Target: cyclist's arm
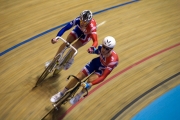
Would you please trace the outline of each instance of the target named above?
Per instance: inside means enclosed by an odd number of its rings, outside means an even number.
[[[95,54],[99,55],[101,53],[99,51],[101,50],[101,46],[98,46],[98,48],[92,47],[93,51],[91,54]]]
[[[95,80],[90,83],[93,85],[97,84],[103,81],[111,72],[118,64],[118,61],[113,61],[110,63],[109,64],[105,69],[102,75],[103,76],[101,76]]]
[[[96,48],[98,44],[97,35],[97,33],[96,32],[92,32],[91,34],[91,38],[93,42],[92,46]]]
[[[58,32],[57,36],[62,36],[64,33],[66,31],[73,27],[73,25],[72,21],[70,22]]]
[[[74,26],[78,24],[80,19],[78,16],[77,18],[73,20],[67,24],[66,25],[66,26],[61,29],[58,33],[57,36],[61,36],[65,33],[64,32],[70,29]]]
[[[103,73],[102,76],[101,76],[90,83],[93,85],[97,84],[101,82],[110,74],[112,70],[110,70],[107,68],[106,68]]]

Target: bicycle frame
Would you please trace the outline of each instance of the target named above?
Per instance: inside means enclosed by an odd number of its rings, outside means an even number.
[[[56,37],[56,39],[59,39],[63,41],[66,45],[65,48],[54,58],[59,58],[57,60],[57,64],[54,64],[56,65],[52,68],[55,69],[53,68],[61,69],[59,68],[57,67],[59,66],[63,67],[61,66],[65,58],[67,58],[67,57],[71,51],[73,49],[75,52],[71,58],[74,58],[76,56],[77,52],[78,52],[76,48],[69,43],[61,37]],[[71,48],[66,54],[66,56],[65,54],[63,58],[63,56],[64,52],[70,47]],[[57,65],[58,64],[60,65]]]
[[[63,104],[64,104],[72,98],[73,98],[76,92],[77,92],[81,85],[81,83],[85,82],[89,77],[88,77],[84,80],[83,81],[79,80],[76,76],[72,75],[69,75],[67,79],[68,81],[70,77],[74,77],[78,82],[74,87],[68,90],[62,98],[52,105],[55,107],[59,105],[60,103]],[[88,91],[89,90],[85,89],[86,91],[86,95],[85,93],[84,97],[88,95]]]
[[[59,39],[63,41],[66,45],[62,51],[56,56],[50,64],[44,71],[38,79],[35,85],[32,89],[36,88],[38,86],[42,83],[49,73],[54,71],[53,76],[56,74],[55,71],[60,69],[61,71],[61,67],[62,69],[64,63],[66,63],[69,57],[68,57],[70,54],[71,50],[74,50],[75,51],[71,58],[74,58],[77,53],[78,52],[76,48],[74,47],[69,43],[61,37],[56,37],[56,39]],[[64,55],[65,51],[69,48],[71,49]],[[58,70],[57,74],[59,72]]]
[[[78,52],[76,48],[69,43],[61,37],[55,37],[63,41],[66,45],[64,49],[63,49],[61,53],[64,54],[64,53],[66,50],[66,49],[70,47],[71,48],[75,51],[75,52],[72,57],[73,59],[77,53]]]
[[[65,93],[62,98],[61,98],[55,103],[53,103],[53,108],[40,120],[42,120],[50,113],[55,109],[59,110],[58,109],[58,105],[59,106],[63,104],[67,103],[67,101],[69,101],[73,96],[74,98],[74,94],[77,92],[81,85],[81,83],[87,81],[87,79],[92,75],[89,75],[86,79],[82,81],[77,78],[77,77],[73,75],[69,75],[67,79],[67,81],[70,77],[74,77],[78,82],[76,85]],[[88,91],[89,90],[85,89],[86,90],[86,94],[82,97],[86,97],[88,95]]]

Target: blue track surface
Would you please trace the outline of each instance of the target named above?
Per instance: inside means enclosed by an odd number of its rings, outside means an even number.
[[[132,120],[180,120],[180,85],[177,86],[163,95],[158,98],[143,109],[132,118]]]

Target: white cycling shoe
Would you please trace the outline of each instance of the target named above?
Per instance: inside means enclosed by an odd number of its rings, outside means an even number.
[[[78,94],[70,100],[70,103],[73,105],[79,101],[81,97],[82,96]]]
[[[58,92],[58,93],[52,96],[50,100],[50,101],[54,103],[58,101],[63,95],[63,93],[62,92]]]
[[[70,59],[64,66],[64,70],[66,70],[70,68],[74,61],[74,59]],[[52,61],[51,59],[49,62],[48,60],[45,64],[45,68],[47,68],[50,64]]]
[[[70,68],[74,61],[74,59],[72,57],[64,66],[64,70],[66,70]]]
[[[48,60],[45,64],[45,68],[47,68],[50,64],[52,61],[51,59],[49,62]]]

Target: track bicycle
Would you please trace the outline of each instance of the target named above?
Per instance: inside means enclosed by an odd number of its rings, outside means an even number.
[[[81,84],[82,83],[86,81],[88,81],[86,80],[90,77],[88,77],[84,80],[83,81],[79,80],[76,76],[72,75],[69,75],[67,79],[67,80],[71,77],[73,77],[78,81],[76,85],[72,88],[67,91],[58,101],[52,104],[53,106],[53,108],[40,120],[44,120],[48,114],[49,114],[55,110],[59,110],[58,109],[62,104],[66,104],[69,100],[73,98],[75,94],[78,90],[80,88]],[[88,91],[89,90],[85,89],[86,90],[86,94],[82,97],[86,97],[88,95]]]
[[[74,58],[77,53],[78,52],[76,48],[74,48],[71,44],[61,37],[55,37],[63,41],[66,45],[62,51],[56,56],[48,66],[43,72],[39,78],[38,79],[34,87],[33,88],[33,89],[42,84],[45,79],[48,75],[49,73],[53,73],[53,76],[57,75],[63,68],[66,63],[72,58]],[[72,56],[71,58],[71,50],[74,50],[75,51],[73,55]]]

